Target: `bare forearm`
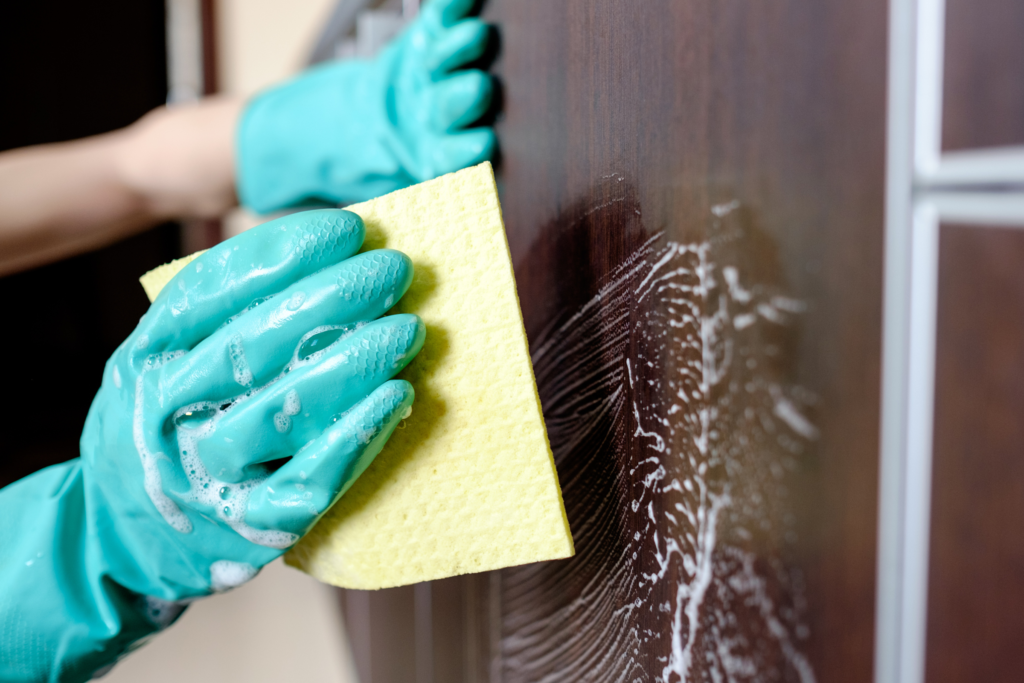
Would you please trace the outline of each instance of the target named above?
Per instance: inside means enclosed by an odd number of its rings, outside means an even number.
[[[0,273],[8,273],[89,249],[114,240],[148,224],[144,201],[125,188],[117,176],[117,153],[124,140],[123,132],[73,142],[26,148],[0,154]]]
[[[217,216],[235,203],[233,153],[234,130],[242,104],[233,100],[208,100],[198,104],[170,109],[159,108],[125,130],[72,142],[24,148],[0,154],[0,274],[17,271],[106,244],[170,218]]]

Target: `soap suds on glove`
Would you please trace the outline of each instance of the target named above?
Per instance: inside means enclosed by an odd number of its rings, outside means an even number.
[[[199,455],[199,443],[214,436],[220,421],[231,411],[237,409],[265,389],[300,367],[315,363],[363,324],[317,327],[298,340],[290,362],[279,374],[260,386],[252,386],[254,379],[246,358],[240,334],[228,339],[226,351],[232,363],[234,376],[240,387],[240,393],[228,399],[186,405],[175,411],[173,418],[182,470],[189,483],[189,491],[178,495],[182,501],[197,502],[214,510],[218,518],[252,543],[278,549],[290,548],[299,539],[298,535],[286,531],[257,529],[244,522],[250,496],[268,477],[259,476],[235,483],[223,481],[209,471]],[[186,355],[183,350],[148,356],[137,380],[133,425],[135,445],[143,467],[145,490],[167,523],[181,533],[191,533],[192,524],[188,517],[164,491],[157,463],[165,455],[149,451],[143,430],[145,405],[143,388],[146,374]],[[283,434],[291,429],[291,417],[301,412],[301,399],[297,390],[291,389],[284,397],[281,410],[272,417],[274,427]],[[291,504],[306,505],[314,517],[321,513],[311,504],[312,493],[301,491],[302,485],[297,485],[297,492]],[[325,340],[314,350],[303,352],[312,337]],[[359,433],[356,438],[363,444],[368,443],[373,434]],[[265,297],[257,301],[264,303],[271,297]],[[291,306],[290,300],[281,305]]]
[[[367,230],[363,251],[392,247],[409,255],[416,271],[410,290],[390,312],[418,314],[427,326],[426,342],[418,357],[397,376],[411,382],[416,390],[415,407],[373,463],[305,538],[286,557],[287,562],[326,582],[349,588],[375,589],[571,556],[575,552],[538,399],[491,165],[486,163],[347,208],[363,217]],[[185,258],[145,275],[142,281],[151,299],[191,258]]]
[[[212,563],[210,567],[210,577],[211,589],[215,592],[223,592],[237,587],[247,582],[256,576],[258,570],[250,564],[246,563],[227,560],[219,560]]]

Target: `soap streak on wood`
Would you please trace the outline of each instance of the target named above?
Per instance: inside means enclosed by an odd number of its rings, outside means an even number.
[[[557,315],[531,338],[536,374],[578,554],[574,559],[503,571],[504,681],[551,681],[816,680],[801,646],[808,636],[801,574],[787,557],[795,537],[785,484],[816,431],[804,412],[813,397],[780,381],[778,328],[787,328],[801,306],[773,286],[743,281],[742,269],[727,260],[746,244],[742,221],[728,215],[740,207],[737,201],[726,211],[712,211],[707,241],[681,244],[656,235],[642,242],[577,310]],[[578,224],[616,202],[608,201],[578,213]]]

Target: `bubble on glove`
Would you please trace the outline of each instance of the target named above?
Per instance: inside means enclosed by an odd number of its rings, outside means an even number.
[[[211,589],[215,592],[224,592],[240,586],[255,577],[258,571],[255,567],[247,563],[225,560],[218,560],[210,565],[210,579]]]
[[[299,413],[301,409],[301,403],[297,391],[293,389],[286,394],[282,410],[274,415],[274,423],[276,430],[280,433],[287,433],[291,427],[291,417]]]
[[[235,334],[230,339],[228,347],[229,355],[232,364],[234,380],[243,387],[249,387],[253,384],[254,378],[245,354],[242,337],[240,334]]]
[[[298,344],[286,372],[306,364],[317,362],[331,348],[354,332],[368,323],[361,321],[356,323],[343,325],[326,325],[317,327],[303,335]]]
[[[226,319],[217,329],[221,329],[229,325],[243,315],[263,304],[273,299],[278,295],[275,294],[257,298],[253,300],[240,312]]]
[[[306,294],[303,292],[295,292],[289,299],[286,304],[286,308],[290,311],[297,311],[306,300]]]

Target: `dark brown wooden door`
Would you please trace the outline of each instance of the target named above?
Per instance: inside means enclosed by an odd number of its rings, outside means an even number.
[[[939,294],[935,424],[926,667],[926,682],[937,683],[972,680],[1020,681],[1024,655],[1020,642],[1024,633],[1024,543],[1019,529],[1024,522],[1024,276],[1024,232],[1019,227],[944,225],[940,233]]]
[[[499,185],[537,377],[578,555],[567,560],[381,593],[346,593],[343,598],[364,683],[479,681],[868,681],[872,671],[879,420],[887,2],[832,0],[645,0],[490,0],[484,14],[502,33],[497,69],[504,86]]]

